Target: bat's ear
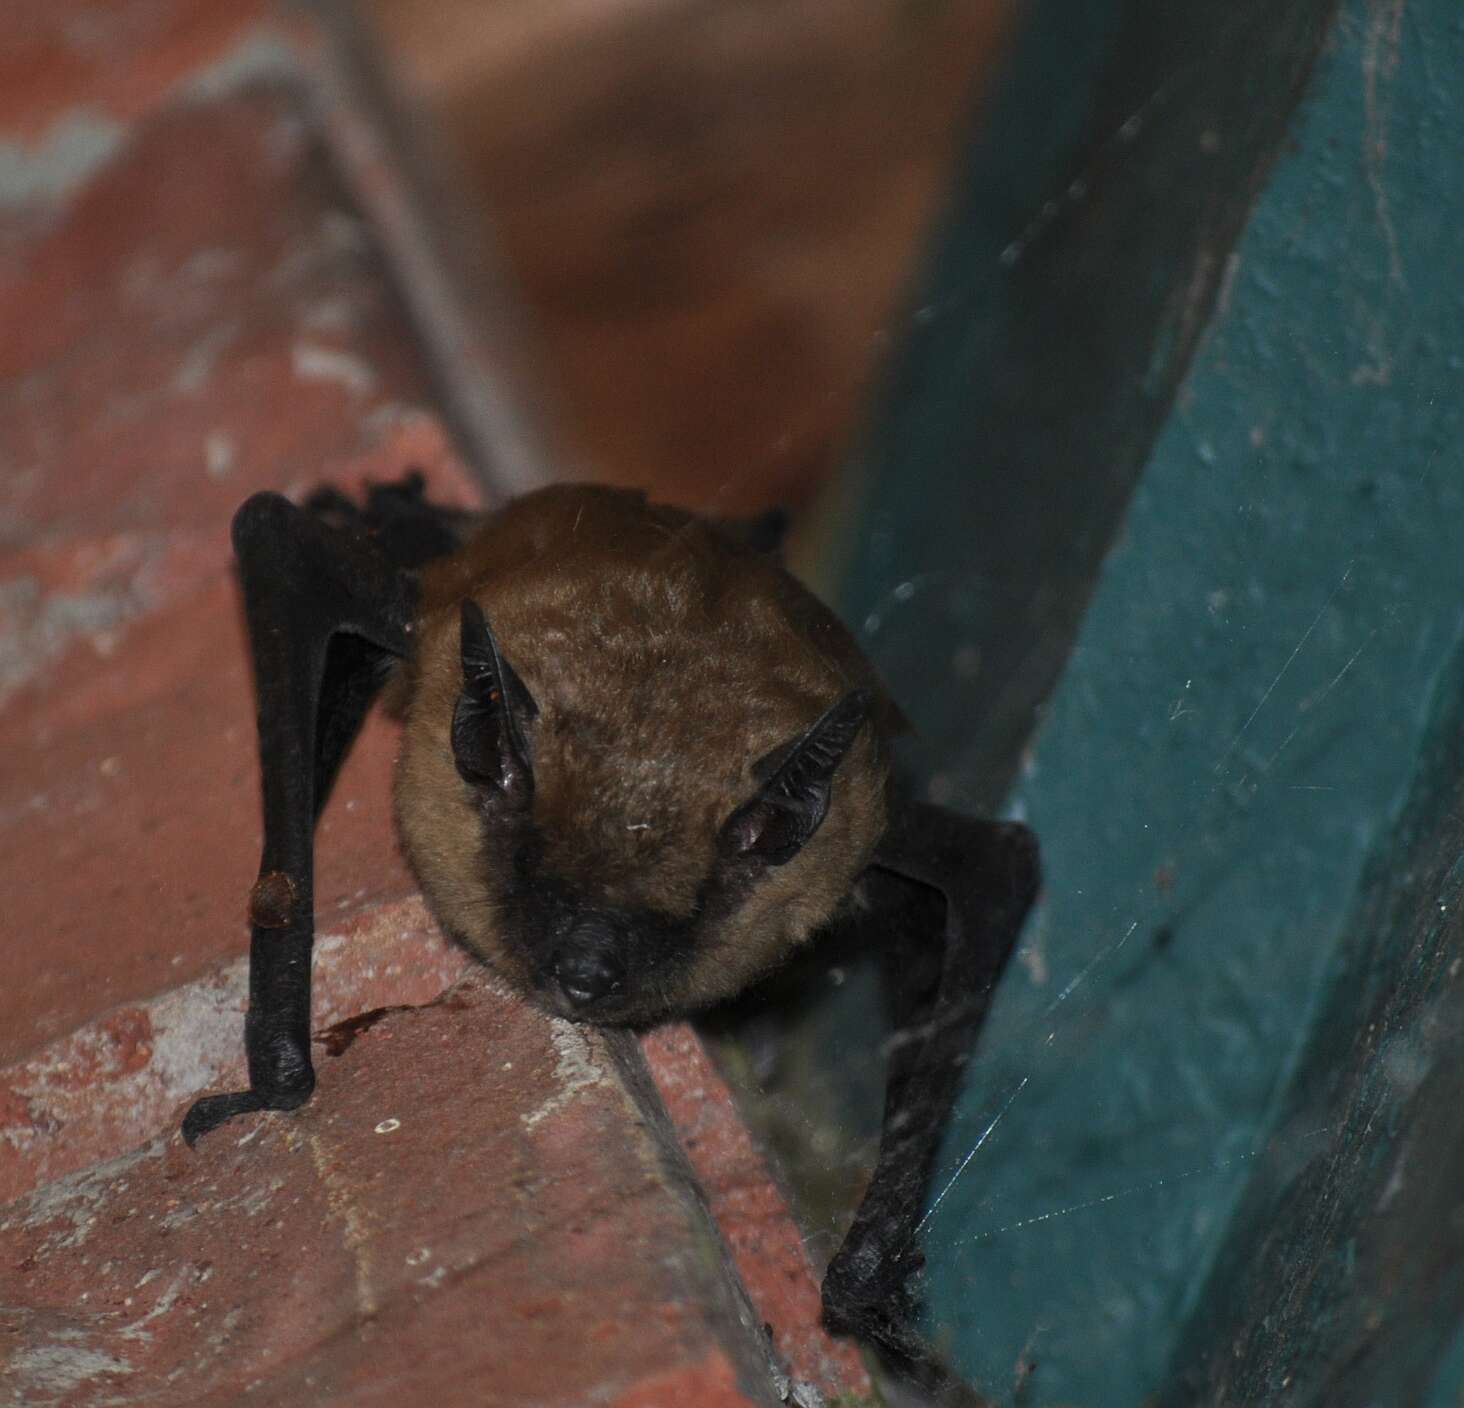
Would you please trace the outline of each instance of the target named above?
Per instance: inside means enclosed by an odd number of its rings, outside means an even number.
[[[833,775],[869,715],[872,697],[868,690],[854,690],[825,712],[807,732],[774,750],[756,765],[753,773],[765,779],[758,795],[734,811],[722,828],[720,843],[724,856],[759,860],[768,865],[780,865],[793,858],[815,833],[828,811]]]
[[[519,801],[527,800],[532,788],[532,771],[523,727],[538,715],[536,703],[507,660],[502,656],[482,609],[469,597],[461,604],[461,655],[464,686],[454,711],[451,734],[453,753],[459,773],[473,786]]]

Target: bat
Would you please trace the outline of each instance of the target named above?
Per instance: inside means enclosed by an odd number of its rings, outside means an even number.
[[[848,631],[780,565],[778,516],[719,522],[606,486],[556,485],[482,515],[431,504],[415,471],[397,483],[370,486],[361,505],[328,487],[299,506],[275,493],[258,493],[239,508],[232,526],[256,681],[264,827],[259,875],[250,895],[251,949],[245,1036],[249,1089],[198,1099],[182,1124],[189,1145],[233,1116],[302,1106],[314,1090],[310,1025],[314,826],[343,758],[379,692],[404,719],[393,803],[403,850],[441,927],[533,1003],[574,1021],[638,1026],[707,1009],[739,994],[825,933],[856,937],[886,955],[902,1037],[891,1054],[878,1162],[847,1234],[822,1281],[824,1323],[912,1364],[919,1355],[911,1280],[922,1264],[916,1231],[937,1148],[990,999],[1038,886],[1037,845],[1026,827],[968,818],[906,796],[891,779],[890,746],[905,720]]]

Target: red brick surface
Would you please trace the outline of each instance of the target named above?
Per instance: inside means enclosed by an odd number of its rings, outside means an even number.
[[[0,722],[0,743],[17,761],[0,783],[0,807],[6,819],[0,873],[7,898],[6,928],[13,937],[0,954],[0,1059],[8,1063],[109,1009],[192,979],[248,948],[244,901],[258,862],[260,831],[250,679],[232,583],[223,575],[178,610],[161,612],[132,627],[105,659],[90,642],[72,647],[42,685],[18,697]],[[411,888],[395,852],[386,797],[394,729],[382,723],[370,729],[337,788],[322,835],[319,897],[322,913]]]
[[[0,265],[0,456],[17,470],[0,481],[0,531],[6,539],[44,534],[225,524],[244,488],[282,487],[317,479],[379,438],[396,408],[420,402],[424,394],[414,346],[372,255],[369,234],[332,189],[295,99],[276,90],[170,109],[137,129],[131,142],[57,218]]]
[[[105,1013],[0,1071],[0,1203],[41,1184],[137,1146],[157,1131],[177,1125],[180,1109],[202,1089],[239,1085],[243,1079],[242,1025],[247,993],[247,961],[241,958],[201,978]],[[314,965],[314,1014],[324,1051],[331,1045],[330,1027],[358,1014],[401,1004],[422,1005],[436,999],[469,966],[461,951],[443,941],[416,895],[399,901],[355,907],[338,918],[322,911]],[[85,969],[102,978],[113,974],[95,955],[84,955]]]
[[[188,1152],[174,1131],[194,1094],[239,1082],[248,934],[243,912],[261,841],[251,688],[226,531],[234,507],[253,490],[391,477],[420,464],[438,496],[471,503],[475,491],[431,411],[419,353],[360,220],[344,199],[290,84],[180,100],[196,70],[255,40],[259,9],[162,0],[27,3],[0,9],[0,139],[24,144],[84,108],[127,120],[123,143],[77,188],[0,225],[0,958],[0,1401],[22,1405],[338,1403],[725,1405],[772,1401],[766,1342],[638,1077],[633,1045],[550,1020],[492,989],[466,965],[429,922],[390,835],[389,780],[396,727],[374,718],[345,768],[320,825],[316,978],[318,1097],[303,1111],[228,1126]],[[772,1273],[802,1287],[761,1301],[759,1315],[780,1317],[778,1344],[796,1359],[817,1304],[807,1272],[770,1251]],[[744,1270],[755,1263],[736,1208],[758,1198],[756,1154],[728,1142],[738,1193],[720,1197]],[[701,1078],[696,1046],[670,1047],[657,1062],[684,1091]]]
[[[590,1403],[735,1405],[775,1400],[748,1383],[757,1361],[733,1365],[738,1326],[704,1227],[617,1076],[602,1033],[545,1018],[471,977],[437,1005],[390,1015],[360,1034],[340,1056],[321,1060],[319,1096],[301,1112],[224,1128],[189,1153],[175,1136],[41,1190],[0,1215],[0,1291],[11,1403],[202,1405],[248,1400],[272,1405],[521,1404],[578,1408]]]
[[[133,143],[0,273],[0,461],[20,470],[0,478],[0,545],[0,601],[0,700],[0,739],[13,763],[0,778],[0,892],[8,897],[7,927],[22,940],[0,953],[0,1062],[8,1062],[107,1009],[199,975],[248,942],[241,904],[256,865],[259,834],[249,673],[229,564],[227,521],[240,500],[257,487],[297,488],[325,477],[396,476],[406,463],[426,463],[439,493],[470,493],[435,424],[413,408],[423,397],[413,344],[353,214],[341,203],[297,116],[298,102],[279,92],[171,110],[139,128]],[[321,905],[407,892],[384,808],[360,803],[384,795],[393,737],[381,723],[368,729],[322,825]],[[102,972],[87,958],[100,945],[109,956]],[[39,935],[47,963],[35,971]]]
[[[267,8],[263,0],[239,0],[225,5],[213,0],[92,0],[88,3],[58,3],[54,0],[7,0],[0,60],[0,128],[12,139],[37,143],[52,123],[80,110],[120,119],[132,118],[152,107],[173,84],[219,57],[249,34]]]
[[[832,1340],[820,1327],[819,1284],[787,1202],[739,1114],[731,1093],[690,1026],[679,1022],[648,1033],[642,1043],[650,1070],[759,1317],[771,1327],[774,1346],[791,1375],[829,1392],[869,1394],[872,1388],[860,1357],[849,1342]]]

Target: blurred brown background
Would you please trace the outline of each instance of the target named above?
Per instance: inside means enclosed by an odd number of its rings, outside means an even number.
[[[699,506],[733,510],[774,502],[805,505],[853,434],[955,156],[1002,49],[1018,0],[756,0],[363,0],[404,96],[435,119],[472,211],[492,233],[522,297],[564,423],[556,428],[583,472]]]

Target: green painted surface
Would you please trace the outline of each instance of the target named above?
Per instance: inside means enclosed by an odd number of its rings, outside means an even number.
[[[1464,14],[1455,0],[1348,1],[1316,72],[1289,151],[1272,174],[1226,276],[1223,306],[1158,439],[1009,802],[1042,836],[1049,885],[996,1009],[943,1165],[951,1184],[927,1222],[932,1323],[966,1371],[1002,1402],[1135,1405],[1167,1381],[1187,1321],[1192,1352],[1222,1289],[1210,1276],[1248,1181],[1306,1168],[1332,1135],[1277,1120],[1297,1107],[1287,1091],[1320,1013],[1347,1020],[1326,998],[1343,935],[1386,869],[1432,715],[1449,708],[1464,625],[1464,321]],[[977,285],[937,345],[917,346],[872,448],[871,547],[857,563],[849,603],[926,732],[918,762],[955,803],[986,801],[1010,776],[1021,722],[988,725],[1006,680],[986,678],[993,661],[1025,661],[1010,622],[1049,623],[1083,600],[1082,571],[1053,565],[1063,554],[1096,564],[1110,537],[1100,521],[1086,539],[1067,501],[1118,520],[1130,465],[1142,462],[1165,403],[1161,382],[1183,349],[1193,309],[1173,292],[1204,269],[1175,243],[1113,264],[1111,284],[1134,299],[1135,346],[1104,342],[1125,356],[1109,411],[1084,404],[1096,452],[1071,428],[1032,434],[1042,454],[1060,458],[1029,476],[1021,423],[997,425],[996,454],[980,469],[987,403],[970,378],[1002,363],[978,348],[993,341],[1024,366],[1001,374],[1027,386],[1045,354],[1061,391],[1085,345],[1032,346],[1013,321],[1012,287]],[[1181,123],[1202,71],[1184,66],[1159,123]],[[1231,56],[1231,89],[1264,108],[1249,57]],[[1064,264],[1081,299],[1106,265]],[[988,503],[1002,530],[992,558],[979,517]],[[1045,582],[1060,604],[1033,618]],[[1020,593],[1017,611],[991,607],[1009,589]],[[1120,483],[1092,487],[1107,465]],[[1130,157],[1163,163],[1165,148]]]
[[[1428,717],[1398,822],[1379,829],[1306,1036],[1306,1047],[1263,1149],[1248,1166],[1245,1191],[1228,1225],[1223,1245],[1181,1337],[1161,1402],[1168,1408],[1197,1404],[1284,1403],[1302,1408],[1354,1408],[1425,1403],[1436,1380],[1439,1406],[1459,1403],[1457,1357],[1446,1352],[1464,1317],[1464,1220],[1458,1215],[1464,1182],[1464,982],[1464,688],[1464,648],[1446,654],[1425,707]]]
[[[843,597],[892,679],[941,685],[904,691],[927,744],[916,755],[926,769],[958,767],[966,801],[985,810],[1005,796],[1040,707],[1061,672],[1101,563],[1224,279],[1226,259],[1277,150],[1335,0],[1234,0],[1223,6],[1156,0],[1034,0],[1007,76],[958,177],[959,190],[875,416],[851,468],[868,493]],[[949,670],[932,678],[932,656]]]

